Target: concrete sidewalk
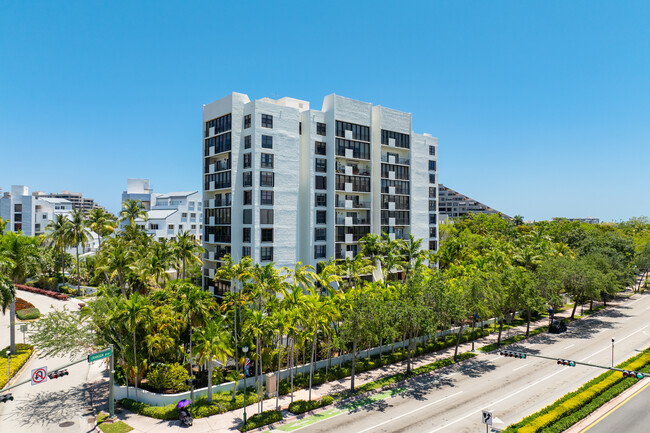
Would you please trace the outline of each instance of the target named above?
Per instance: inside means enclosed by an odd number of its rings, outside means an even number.
[[[208,432],[221,433],[237,431],[243,420],[243,408],[221,414],[195,420],[191,428],[181,427],[178,421],[163,421],[135,414],[123,409],[118,418],[134,428],[133,433],[154,432],[164,429],[171,431],[192,431],[198,433]],[[406,360],[398,363],[355,375],[355,385],[359,386],[406,370]],[[323,396],[349,389],[350,385],[350,377],[312,387],[312,399],[317,399]],[[428,364],[444,358],[452,357],[456,347],[451,347],[443,350],[418,357],[413,359],[412,366],[414,368]],[[494,333],[476,340],[475,349],[489,344],[496,343],[499,333]],[[507,330],[503,330],[502,341],[509,336],[526,333],[526,324]],[[302,389],[294,392],[294,400],[308,400],[308,389]],[[616,299],[608,303],[608,307],[617,305],[627,300],[631,291],[624,293]],[[531,323],[531,330],[550,324],[549,319],[545,317]],[[290,395],[280,396],[279,404],[282,410],[287,409],[291,401]],[[263,410],[275,409],[276,398],[263,400]],[[248,417],[258,412],[258,403],[246,407]],[[471,351],[472,342],[460,344],[459,353]],[[568,318],[571,313],[571,308],[556,314],[554,318]],[[576,316],[580,311],[580,307],[576,310]]]

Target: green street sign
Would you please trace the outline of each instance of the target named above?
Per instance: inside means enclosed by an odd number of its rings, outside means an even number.
[[[109,348],[93,354],[88,355],[88,362],[93,362],[111,356],[111,349]]]

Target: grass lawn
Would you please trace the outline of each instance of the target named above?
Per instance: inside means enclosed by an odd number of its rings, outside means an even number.
[[[97,424],[99,429],[106,433],[125,433],[134,429],[130,426],[122,421],[118,421],[113,423],[104,423],[109,414],[101,413],[98,415]]]

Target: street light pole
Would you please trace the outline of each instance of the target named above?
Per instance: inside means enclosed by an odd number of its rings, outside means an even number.
[[[244,424],[246,424],[247,418],[246,411],[247,401],[247,397],[246,376],[246,371],[245,366],[243,370],[244,374],[244,409],[243,418]],[[245,363],[248,350],[248,346],[243,346],[242,350],[244,354],[244,365]]]
[[[615,339],[613,338],[611,339],[612,345],[612,353],[611,366],[613,369],[614,365],[614,349]]]
[[[109,345],[111,352],[110,356],[109,373],[109,418],[112,419],[115,417],[114,398],[114,348],[113,343]]]

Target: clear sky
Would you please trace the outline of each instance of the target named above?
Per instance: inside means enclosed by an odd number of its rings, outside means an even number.
[[[156,192],[201,189],[201,107],[236,90],[253,98],[288,96],[308,100],[319,109],[326,94],[337,94],[413,113],[414,130],[439,136],[440,182],[510,215],[521,214],[527,219],[594,216],[608,221],[650,214],[647,167],[650,153],[650,3],[646,1],[416,1],[295,1],[204,1],[0,1],[0,185],[6,192],[12,184],[26,184],[32,190],[81,192],[116,212],[128,177],[149,178]]]

